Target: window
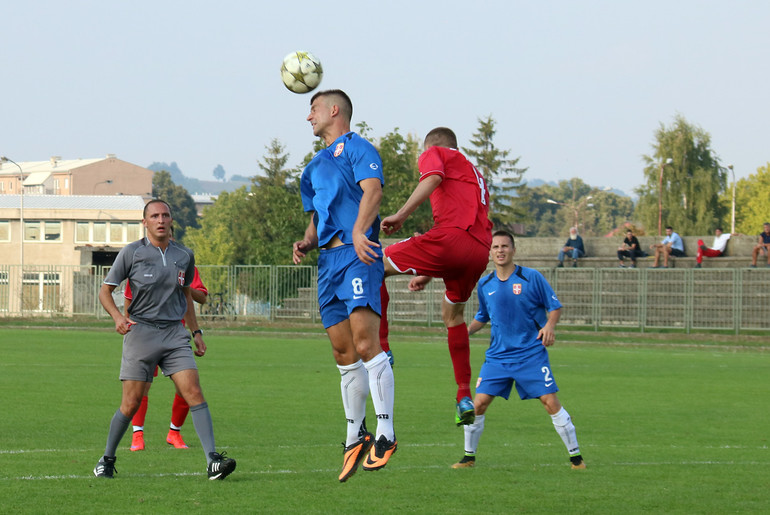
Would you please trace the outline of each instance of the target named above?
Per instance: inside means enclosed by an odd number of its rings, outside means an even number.
[[[120,242],[124,242],[125,240],[123,232],[123,225],[118,223],[110,223],[109,241],[113,243]]]
[[[116,244],[130,243],[141,238],[143,233],[141,224],[138,222],[92,222],[83,221],[76,222],[75,233],[75,243],[86,243],[103,244],[107,243]]]
[[[75,241],[77,242],[90,242],[90,226],[89,222],[76,222]]]
[[[127,223],[127,241],[132,242],[140,239],[142,236],[141,224],[137,222],[135,223]]]
[[[25,272],[23,275],[23,292],[24,310],[44,312],[57,310],[59,301],[61,280],[59,273],[36,272]]]
[[[25,221],[24,226],[24,241],[40,241],[40,235],[41,221]]]
[[[48,221],[44,223],[44,227],[45,241],[62,241],[61,228],[61,222],[57,221]]]
[[[93,222],[93,230],[92,241],[96,243],[103,243],[107,242],[106,237],[107,224],[104,222]]]
[[[6,242],[10,241],[10,221],[6,220],[0,220],[0,241]]]
[[[0,182],[0,191],[4,191],[5,189],[5,182]]]
[[[47,241],[50,242],[62,242],[61,227],[61,221],[25,221],[24,226],[24,241],[33,242]]]

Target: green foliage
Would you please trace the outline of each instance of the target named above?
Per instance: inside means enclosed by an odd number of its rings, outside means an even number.
[[[711,234],[716,226],[722,222],[726,214],[724,205],[718,200],[726,185],[726,174],[711,147],[710,135],[702,129],[687,122],[681,115],[677,115],[669,128],[662,124],[655,134],[652,156],[643,156],[647,165],[644,170],[646,183],[635,189],[639,196],[635,215],[645,226],[649,234],[658,228],[658,201],[662,199],[662,227],[670,225],[681,235]],[[661,172],[663,177],[662,188],[660,184]],[[668,159],[673,161],[666,165]]]
[[[259,164],[260,174],[252,179],[252,186],[247,207],[242,219],[248,221],[248,226],[251,234],[248,243],[248,253],[240,264],[292,264],[292,244],[302,238],[310,218],[302,209],[299,185],[300,170],[285,168],[290,154],[284,153],[285,148],[277,139],[273,139],[267,149],[267,154]],[[302,264],[314,264],[313,258]]]
[[[377,147],[382,160],[385,183],[380,211],[381,217],[392,215],[400,209],[409,197],[419,182],[419,172],[417,163],[421,148],[421,143],[415,136],[410,134],[405,137],[400,134],[397,128],[378,140]],[[426,232],[433,224],[430,202],[426,201],[407,219],[399,233],[393,235],[406,237],[410,236],[415,232]]]
[[[196,253],[198,263],[216,265],[268,264],[291,264],[291,245],[303,235],[309,219],[302,209],[297,175],[298,170],[285,168],[289,156],[278,140],[274,139],[267,148],[267,153],[258,165],[261,173],[251,179],[251,188],[242,187],[231,193],[223,192],[212,206],[205,208],[200,231],[192,231],[185,241]],[[306,264],[314,264],[312,257]]]
[[[471,147],[461,148],[471,162],[475,164],[486,180],[490,195],[490,217],[496,229],[512,229],[512,224],[524,222],[529,219],[529,214],[525,206],[527,201],[525,197],[526,185],[522,184],[523,175],[528,168],[517,168],[520,157],[509,160],[510,150],[502,150],[495,145],[494,138],[496,132],[494,119],[490,115],[483,119],[478,118],[479,126],[471,141]]]
[[[633,209],[632,199],[614,193],[593,188],[577,177],[570,180],[560,181],[557,186],[545,184],[529,189],[525,204],[534,221],[526,226],[526,235],[531,236],[567,236],[570,227],[577,225],[582,236],[598,236],[605,235],[623,224],[630,219]],[[548,203],[549,199],[561,204]]]
[[[340,513],[370,510],[385,513],[458,513],[474,506],[493,513],[761,513],[767,511],[767,436],[770,415],[745,394],[747,377],[767,376],[766,349],[703,346],[703,334],[678,347],[653,336],[619,336],[597,344],[566,343],[561,335],[549,352],[562,403],[571,415],[588,470],[571,471],[564,447],[539,401],[495,400],[489,409],[475,469],[453,470],[449,467],[463,455],[463,431],[453,424],[452,372],[444,334],[394,334],[398,451],[384,469],[375,473],[360,471],[342,486],[338,482],[345,422],[340,395],[340,377],[321,329],[302,328],[306,336],[296,338],[297,326],[280,335],[250,328],[247,335],[206,330],[207,355],[197,360],[205,396],[212,412],[217,445],[238,461],[237,470],[223,482],[205,479],[205,461],[190,418],[182,430],[190,450],[172,449],[165,442],[174,385],[161,376],[153,383],[145,427],[146,451],[129,452],[129,434],[117,449],[117,474],[114,480],[95,479],[91,472],[103,449],[110,418],[121,400],[118,377],[122,338],[113,331],[0,329],[0,385],[4,394],[4,415],[0,419],[3,507],[6,513],[201,513],[225,509],[235,513]],[[490,334],[486,330],[471,339],[471,362],[477,374]],[[49,420],[69,420],[68,428],[41,422],[41,413]],[[45,395],[41,389],[67,384],[57,395]],[[369,402],[370,431],[377,422]],[[688,399],[688,409],[682,409],[682,394]],[[387,500],[378,505],[373,492]],[[458,490],[465,505],[458,507]]]
[[[183,186],[176,185],[173,181],[170,173],[166,171],[154,172],[152,183],[153,184],[152,193],[155,198],[163,200],[169,204],[175,228],[175,239],[182,241],[188,228],[195,228],[199,227],[198,223],[196,206],[191,196]]]
[[[736,186],[736,232],[744,234],[760,234],[763,230],[763,223],[770,221],[770,215],[767,204],[770,197],[770,162],[758,168],[756,173],[737,181]],[[731,207],[732,200],[732,188],[727,188],[723,197],[723,204],[727,210]],[[728,230],[730,215],[728,214],[727,219],[723,225],[724,230]]]

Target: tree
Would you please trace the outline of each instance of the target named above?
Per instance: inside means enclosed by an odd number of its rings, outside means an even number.
[[[472,162],[474,162],[486,181],[490,194],[490,218],[496,228],[502,228],[511,229],[514,223],[526,221],[528,214],[524,206],[527,200],[523,198],[527,191],[526,185],[522,183],[523,175],[528,168],[516,168],[520,158],[508,159],[511,150],[502,150],[497,148],[493,140],[496,133],[495,126],[495,121],[490,114],[484,119],[478,118],[479,126],[471,141],[472,148],[461,148]]]
[[[710,145],[710,135],[699,127],[691,125],[679,114],[669,128],[662,124],[656,132],[652,155],[642,157],[647,164],[644,170],[646,183],[636,189],[639,197],[635,214],[651,234],[653,227],[658,228],[659,215],[663,227],[670,225],[681,234],[711,234],[716,226],[725,218],[725,208],[718,200],[726,185],[726,175]],[[659,201],[662,209],[659,213]]]
[[[225,170],[221,164],[218,164],[214,169],[212,173],[216,180],[219,180],[224,182],[226,173]]]
[[[285,168],[290,154],[284,152],[285,148],[276,138],[266,147],[267,153],[258,165],[261,173],[253,178],[246,211],[242,220],[248,220],[250,235],[248,247],[248,255],[243,257],[243,262],[251,264],[292,264],[292,244],[303,236],[310,218],[303,210],[299,189],[299,169],[291,169]]]
[[[527,224],[526,235],[531,236],[558,236],[567,234],[570,227],[577,225],[581,234],[585,236],[597,236],[606,235],[629,220],[633,211],[633,203],[631,199],[611,192],[592,187],[577,177],[570,180],[560,181],[556,186],[545,184],[529,189],[526,206],[534,222]]]
[[[767,222],[770,216],[768,216],[767,201],[770,196],[770,161],[765,166],[759,167],[756,173],[736,182],[736,232],[744,234],[759,234],[763,229],[763,223]],[[728,187],[723,198],[723,204],[726,210],[731,209],[732,199],[732,190]],[[730,215],[728,214],[722,226],[726,231],[730,224]]]
[[[194,202],[192,198],[184,187],[174,184],[170,173],[164,170],[154,173],[152,182],[153,186],[152,197],[163,200],[169,204],[174,222],[175,234],[175,238],[181,241],[184,237],[186,230],[191,227],[198,228],[197,210]]]
[[[397,212],[407,200],[419,182],[419,172],[417,164],[421,145],[418,139],[413,135],[402,136],[397,128],[378,140],[377,146],[383,165],[383,170],[385,182],[380,210],[381,217],[388,216]],[[425,232],[433,225],[430,202],[426,201],[413,213],[408,218],[397,236],[407,237],[416,232]]]
[[[204,208],[203,215],[201,219],[200,228],[189,228],[183,242],[195,252],[196,263],[210,265],[230,265],[243,264],[242,256],[247,254],[247,241],[243,238],[247,235],[249,223],[244,223],[243,215],[249,201],[248,192],[245,185],[232,192],[222,192],[217,198],[214,204]]]

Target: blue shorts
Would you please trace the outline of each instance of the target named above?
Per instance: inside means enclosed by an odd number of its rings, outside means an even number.
[[[486,361],[482,366],[476,386],[476,392],[508,399],[514,383],[521,400],[537,398],[550,393],[556,393],[558,389],[552,374],[547,351],[543,348],[542,352],[530,358],[524,363],[507,363]]]
[[[380,289],[384,278],[384,270],[381,248],[375,248],[379,258],[373,264],[367,265],[360,261],[352,245],[344,245],[329,249],[321,249],[318,261],[318,296],[321,318],[325,329],[348,319],[354,308],[369,306],[377,315],[381,315]]]

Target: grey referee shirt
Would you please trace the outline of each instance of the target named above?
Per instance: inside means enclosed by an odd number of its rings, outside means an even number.
[[[189,248],[171,240],[165,252],[153,245],[146,238],[129,244],[120,251],[103,283],[117,287],[124,279],[129,279],[133,298],[129,307],[129,317],[138,322],[163,325],[180,322],[186,313],[187,305],[183,287],[190,286],[194,277],[194,254]]]

